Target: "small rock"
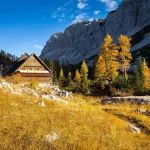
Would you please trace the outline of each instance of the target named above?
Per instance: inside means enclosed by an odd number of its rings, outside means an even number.
[[[52,142],[58,139],[58,134],[55,132],[52,133],[54,134],[50,134],[46,135],[46,140],[51,143]]]
[[[145,114],[148,116],[150,116],[150,110],[146,110]]]
[[[49,95],[44,95],[46,94],[42,95],[42,99],[50,99]]]
[[[31,93],[34,94],[32,95],[38,98],[40,96],[35,92]]]
[[[45,107],[45,105],[44,101],[40,100],[38,103],[38,106],[43,107]]]
[[[2,83],[3,86],[6,86],[7,84],[7,82],[3,79],[1,83]]]
[[[145,111],[139,108],[138,108],[135,110],[133,111],[136,112],[145,113]]]
[[[2,84],[0,82],[0,88],[2,88]]]
[[[140,133],[140,129],[133,125],[129,125],[129,129],[134,133]]]
[[[13,89],[10,84],[7,84],[8,89],[11,91],[13,91]]]

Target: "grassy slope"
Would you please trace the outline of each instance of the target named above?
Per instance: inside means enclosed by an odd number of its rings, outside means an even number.
[[[94,106],[89,104],[97,99],[94,98],[81,96],[82,95],[76,95],[72,102],[68,105],[52,101],[45,101],[46,107],[44,108],[38,107],[36,103],[33,102],[32,105],[27,104],[22,101],[22,98],[27,98],[32,101],[36,98],[24,96],[22,97],[14,96],[0,91],[0,120],[1,118],[0,126],[0,149],[3,150],[14,150],[20,149],[29,150],[45,150],[50,149],[77,150],[93,150],[99,149],[103,150],[107,149],[116,150],[139,150],[144,149],[148,150],[150,146],[150,136],[142,133],[138,135],[132,133],[127,129],[128,124],[126,121],[122,120],[117,117],[102,110],[105,106]],[[45,137],[46,134],[53,133],[51,132],[55,132],[59,135],[59,139],[50,144],[51,143],[46,142]],[[121,106],[121,111],[126,109],[126,107]],[[106,106],[110,108],[112,106]]]

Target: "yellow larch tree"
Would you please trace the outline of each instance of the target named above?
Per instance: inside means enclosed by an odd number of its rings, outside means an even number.
[[[77,88],[80,88],[81,82],[81,76],[78,69],[76,69],[74,81],[76,85]]]
[[[105,78],[106,71],[106,67],[105,62],[102,56],[100,55],[99,54],[98,59],[95,65],[95,80],[104,80]]]
[[[104,44],[100,47],[101,55],[102,56],[105,63],[106,71],[105,75],[107,80],[111,82],[113,82],[116,78],[118,76],[119,62],[117,60],[118,53],[118,49],[116,45],[113,42],[113,41],[112,37],[108,34],[107,34],[104,40]]]
[[[83,93],[88,93],[89,91],[89,86],[88,73],[88,68],[85,61],[83,61],[81,65],[80,73],[81,75],[81,88]]]
[[[119,40],[119,46],[118,44],[119,49],[118,58],[120,66],[119,67],[122,72],[123,72],[124,76],[124,77],[127,81],[127,73],[126,73],[127,71],[130,67],[130,62],[132,59],[131,53],[130,52],[131,42],[131,38],[128,38],[128,37],[124,35],[120,35]]]
[[[142,65],[144,77],[144,88],[149,89],[150,87],[150,71],[146,63],[145,59],[144,58]]]

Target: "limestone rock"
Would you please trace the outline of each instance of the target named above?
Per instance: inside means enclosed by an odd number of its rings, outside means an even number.
[[[52,133],[54,134],[47,134],[46,136],[46,140],[51,143],[52,142],[58,139],[58,134],[55,132]]]
[[[40,100],[38,103],[38,106],[43,107],[45,107],[45,105],[44,101]]]
[[[0,88],[2,88],[2,84],[0,82]]]
[[[134,133],[140,133],[140,129],[133,125],[129,125],[129,129]]]
[[[124,0],[120,5],[118,9],[109,13],[106,19],[102,20],[103,19],[97,19],[92,22],[88,21],[79,22],[71,25],[63,32],[56,33],[50,37],[42,51],[40,57],[43,59],[48,59],[53,60],[58,59],[60,62],[68,60],[72,64],[76,64],[82,61],[86,59],[87,63],[91,63],[91,57],[97,55],[95,54],[99,53],[98,47],[103,43],[103,40],[106,35],[106,34],[110,34],[113,38],[115,43],[117,43],[117,38],[122,34],[130,36],[132,36],[139,31],[140,31],[145,27],[149,25],[150,25],[150,0]],[[140,39],[140,41],[133,46],[132,51],[150,44],[150,35],[147,33],[142,36],[144,37]]]

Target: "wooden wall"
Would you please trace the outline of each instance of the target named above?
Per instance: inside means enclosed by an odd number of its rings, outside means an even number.
[[[44,65],[41,65],[37,59],[36,60],[34,56],[30,57],[19,69],[20,70],[32,70],[43,71],[46,69],[42,66]]]
[[[22,77],[22,82],[27,82],[36,81],[40,83],[51,83],[52,81],[52,74],[51,72],[47,73],[20,73],[19,70],[38,71],[49,71],[47,70],[46,70],[42,64],[33,56],[32,56],[21,66],[19,67],[21,68],[19,68],[17,73],[16,74],[20,76],[21,79]]]

